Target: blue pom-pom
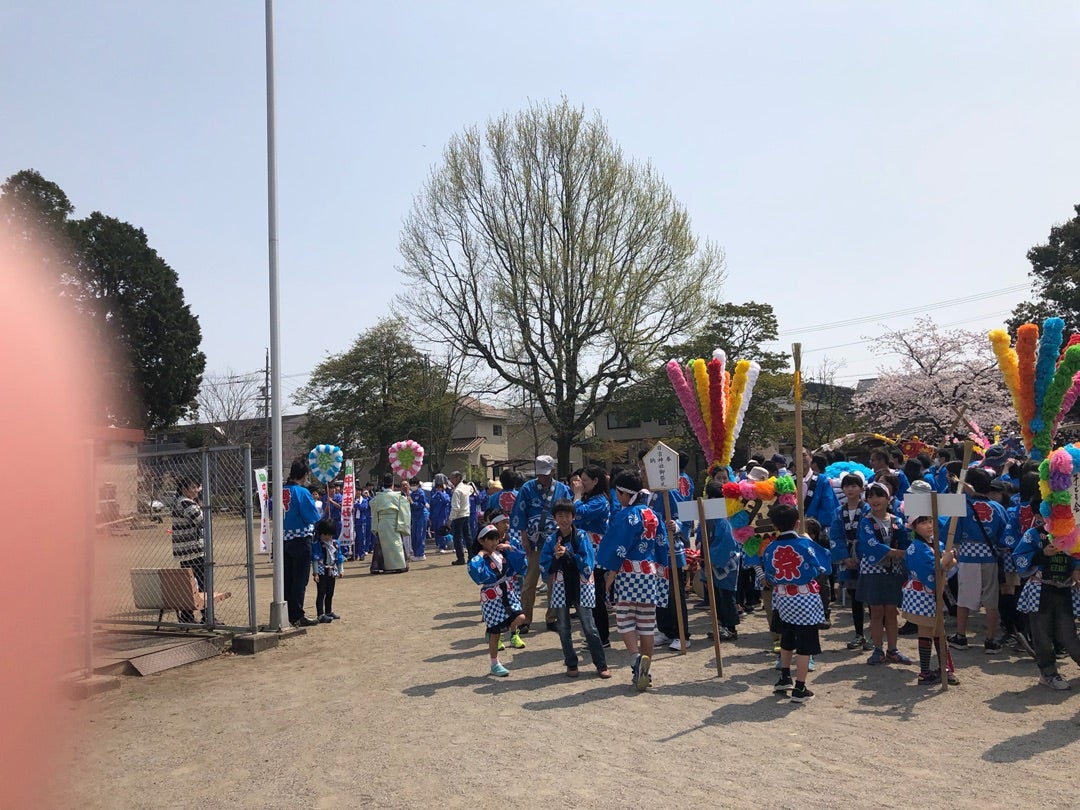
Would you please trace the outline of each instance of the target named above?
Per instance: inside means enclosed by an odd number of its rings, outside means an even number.
[[[1072,469],[1074,475],[1080,472],[1080,447],[1073,445],[1068,445],[1063,448],[1069,455],[1072,461]]]

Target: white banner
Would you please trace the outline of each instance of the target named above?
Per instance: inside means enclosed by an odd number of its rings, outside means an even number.
[[[346,460],[344,467],[343,490],[341,509],[341,532],[338,540],[342,548],[343,553],[347,556],[352,556],[355,541],[354,520],[355,486],[354,465],[353,460]]]
[[[269,553],[270,547],[268,505],[268,476],[266,467],[254,470],[255,480],[259,496],[261,517],[261,524],[259,546],[260,553]]]

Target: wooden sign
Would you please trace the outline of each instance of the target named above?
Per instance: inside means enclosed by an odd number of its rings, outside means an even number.
[[[680,474],[678,453],[662,442],[658,442],[642,459],[646,476],[648,489],[659,492],[678,489],[678,483]]]
[[[709,519],[728,518],[727,512],[726,499],[722,498],[711,498],[703,501],[704,514],[702,519]],[[697,501],[686,501],[678,503],[677,514],[677,519],[684,522],[691,522],[699,519],[699,506]]]
[[[927,492],[908,492],[904,497],[904,516],[910,520],[915,517],[935,515],[939,517],[964,517],[967,513],[966,497],[962,494],[943,494]],[[936,498],[936,513],[932,502]]]

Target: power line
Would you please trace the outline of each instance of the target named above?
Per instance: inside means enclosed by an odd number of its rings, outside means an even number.
[[[816,332],[871,322],[878,320],[907,315],[917,314],[938,309],[959,305],[1002,295],[1018,292],[1029,289],[1030,285],[1025,283],[1008,287],[928,304],[914,305],[901,310],[854,318],[830,323],[820,324],[799,328],[780,331],[778,336],[786,336]]]
[[[808,349],[804,348],[802,353],[805,355],[834,349],[866,344],[874,342],[877,338],[865,338],[859,340],[830,346]],[[1009,314],[1009,311],[999,311],[948,323],[937,325],[944,328],[961,325]]]

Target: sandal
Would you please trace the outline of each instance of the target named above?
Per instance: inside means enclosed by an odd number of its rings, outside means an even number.
[[[577,678],[579,675],[579,669],[576,667],[569,667],[566,671],[566,677],[571,678]]]
[[[602,679],[609,679],[612,677],[612,673],[609,669],[597,670],[598,677]]]

